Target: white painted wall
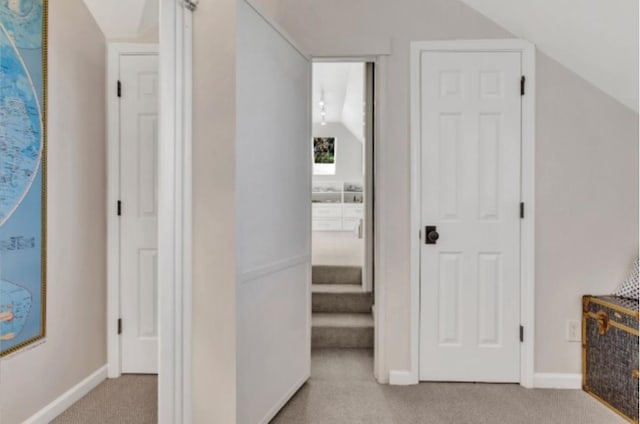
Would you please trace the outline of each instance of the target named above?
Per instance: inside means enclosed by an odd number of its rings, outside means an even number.
[[[546,56],[539,54],[536,60],[538,76],[536,173],[536,285],[536,372],[581,372],[581,344],[565,342],[566,319],[579,319],[582,305],[579,295],[611,293],[626,276],[638,251],[638,115]],[[594,239],[593,229],[599,230]]]
[[[364,129],[365,79],[365,63],[354,63],[350,65],[344,105],[342,112],[342,122],[347,129],[353,134],[360,143],[364,144]]]
[[[313,70],[312,74],[313,82],[313,98],[312,119],[315,124],[321,122],[321,110],[320,101],[324,100],[325,122],[341,122],[350,71],[350,65],[347,63],[323,63],[321,62],[312,64]]]
[[[150,42],[157,41],[159,14],[159,0],[83,0],[107,39],[110,41],[134,41],[139,40],[144,41],[151,38],[155,38]]]
[[[202,1],[193,17],[193,246],[193,388],[193,422],[197,424],[236,423],[236,276],[235,195],[236,83],[236,0],[219,0],[215,2]]]
[[[536,271],[537,281],[536,372],[578,373],[582,370],[578,344],[567,342],[564,337],[564,324],[567,319],[579,319],[581,294],[610,292],[626,272],[638,245],[638,115],[551,58],[539,53],[537,57],[537,140],[536,159],[537,245]],[[259,0],[260,4],[313,55],[334,56],[351,56],[392,50],[386,62],[384,131],[378,151],[378,206],[376,237],[384,248],[381,267],[376,271],[377,280],[385,285],[384,305],[386,309],[384,358],[387,370],[406,370],[409,366],[409,313],[410,295],[409,270],[409,213],[409,45],[412,40],[507,38],[513,35],[460,2],[451,0],[371,0],[365,3],[334,0]],[[592,232],[594,228],[603,228],[604,236],[596,242]]]
[[[540,51],[548,55],[627,106],[638,112],[638,53],[639,49],[638,26],[638,0],[597,1],[565,0],[461,0],[519,37],[525,38],[535,43]]]
[[[313,124],[313,137],[336,137],[336,175],[313,175],[313,181],[343,181],[348,180],[363,181],[363,144],[341,123],[328,123],[324,126],[317,124]]]
[[[238,1],[236,152],[236,251],[238,275],[237,302],[237,391],[237,423],[242,424],[267,423],[310,375],[310,334],[311,206],[310,190],[311,182],[310,143],[303,143],[310,138],[311,94],[311,63],[244,1]]]
[[[313,97],[312,118],[314,124],[322,121],[320,101],[324,101],[325,123],[341,123],[348,128],[355,137],[362,143],[364,139],[364,90],[365,64],[361,62],[314,62],[313,67]]]
[[[105,89],[106,47],[104,37],[81,0],[57,0],[49,2],[48,125],[48,157],[47,336],[44,344],[25,350],[0,361],[0,421],[4,424],[21,423],[106,364],[106,194]]]

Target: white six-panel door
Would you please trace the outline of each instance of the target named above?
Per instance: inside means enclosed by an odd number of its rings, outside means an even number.
[[[420,62],[421,213],[422,234],[420,256],[420,380],[428,381],[518,382],[520,375],[520,263],[521,95],[520,90],[521,58],[518,52],[422,52]],[[435,244],[427,244],[426,226],[435,226],[439,237]]]
[[[122,96],[120,100],[120,113],[121,213],[120,257],[121,269],[120,281],[122,330],[121,339],[121,368],[123,373],[158,373],[158,300],[157,269],[158,161],[158,56],[149,55],[122,55],[120,61],[120,79],[122,86]]]

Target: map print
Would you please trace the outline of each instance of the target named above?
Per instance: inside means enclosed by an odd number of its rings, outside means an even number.
[[[0,295],[3,305],[0,305],[0,340],[7,341],[14,339],[18,333],[22,331],[31,307],[31,294],[24,288],[4,280],[0,280]]]
[[[30,187],[35,177],[40,163],[42,148],[40,113],[34,88],[28,76],[27,71],[17,51],[11,43],[6,31],[0,23],[0,226],[6,221],[20,204]]]
[[[0,357],[11,353],[44,337],[44,274],[43,226],[45,210],[43,201],[44,175],[43,164],[45,149],[43,113],[45,80],[43,54],[45,32],[43,23],[46,0],[0,0]]]

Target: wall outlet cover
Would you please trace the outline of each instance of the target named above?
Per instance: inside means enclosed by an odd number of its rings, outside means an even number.
[[[568,320],[566,328],[566,337],[567,341],[574,342],[581,342],[582,337],[581,324],[579,320]]]

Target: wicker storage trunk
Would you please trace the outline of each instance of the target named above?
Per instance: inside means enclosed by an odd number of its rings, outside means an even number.
[[[611,296],[583,296],[583,389],[610,408],[631,422],[638,422],[639,393],[638,336],[638,301]]]

